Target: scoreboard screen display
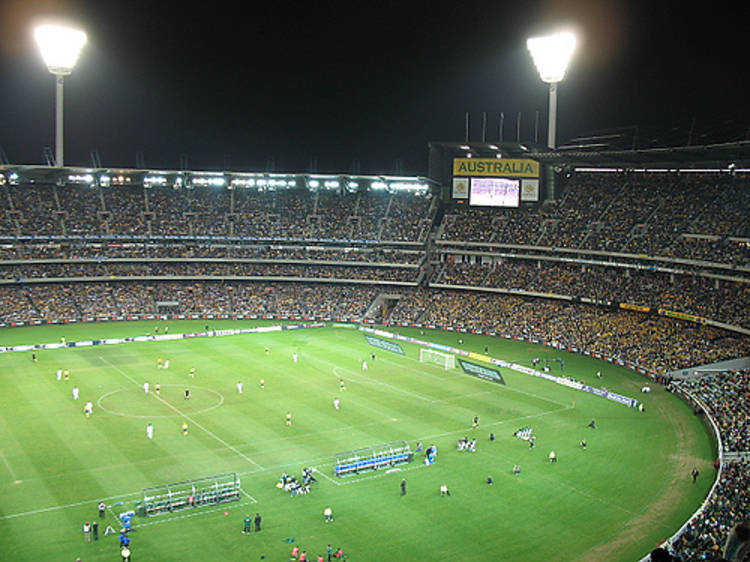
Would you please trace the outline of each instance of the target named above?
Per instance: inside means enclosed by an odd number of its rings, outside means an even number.
[[[471,177],[469,197],[469,205],[474,206],[511,207],[518,207],[520,199],[520,180],[516,179],[483,177]]]

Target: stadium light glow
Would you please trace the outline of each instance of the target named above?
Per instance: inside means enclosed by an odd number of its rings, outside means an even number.
[[[167,178],[163,176],[146,176],[144,179],[144,184],[146,187],[161,186],[167,186]]]
[[[64,99],[63,91],[64,76],[70,75],[78,60],[82,49],[87,41],[87,36],[83,31],[59,25],[42,25],[35,28],[34,37],[48,70],[56,77],[56,167],[64,167],[63,103]]]
[[[231,180],[231,185],[234,187],[243,187],[241,188],[255,187],[256,180],[251,178],[250,179],[236,178]]]
[[[548,146],[554,149],[556,142],[557,84],[563,80],[577,43],[576,36],[570,32],[562,32],[547,36],[528,38],[527,47],[531,54],[542,81],[549,84],[549,112],[548,135]]]
[[[94,177],[90,174],[70,174],[67,178],[69,182],[74,183],[85,183],[92,184],[94,181]]]
[[[530,38],[526,42],[542,81],[546,83],[556,83],[563,80],[568,66],[576,47],[576,36],[570,32],[563,32],[547,36]]]
[[[205,186],[211,186],[220,187],[226,185],[226,180],[222,177],[192,177],[192,185],[204,187]]]

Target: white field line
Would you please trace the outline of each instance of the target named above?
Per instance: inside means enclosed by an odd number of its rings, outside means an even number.
[[[493,393],[490,389],[486,391],[481,391],[468,394],[458,395],[443,399],[436,399],[431,402],[433,403],[439,403],[446,402],[468,398]]]
[[[338,482],[324,472],[321,471],[314,467],[313,468],[315,473],[320,475],[322,476],[329,481],[338,486],[342,485],[340,484],[342,483]]]
[[[106,498],[100,498],[96,500],[90,500],[43,508],[19,513],[0,516],[0,520],[5,520],[29,516],[77,507],[84,505],[88,505],[95,506],[100,500],[105,502],[115,499],[133,498],[133,501],[143,498],[140,492],[135,492],[121,495],[113,496]],[[249,494],[240,486],[241,493],[247,497],[250,501],[243,504],[233,504],[236,505],[246,505],[258,503],[258,500]],[[107,505],[107,510],[112,513],[113,518],[116,520],[118,516],[114,507],[116,505],[111,503]],[[201,510],[202,514],[207,511]]]
[[[209,430],[197,422],[192,418],[167,402],[156,394],[152,394],[157,400],[200,429],[230,450],[249,463],[257,467],[262,469],[261,465],[250,458]],[[138,382],[118,367],[100,356],[100,360],[118,372],[137,386],[141,386]]]
[[[105,501],[116,499],[132,497],[140,497],[140,493],[130,493],[104,498],[100,498],[78,502],[33,510],[19,513],[0,516],[0,520],[4,520],[50,512],[86,505],[91,505],[93,509],[99,501]]]

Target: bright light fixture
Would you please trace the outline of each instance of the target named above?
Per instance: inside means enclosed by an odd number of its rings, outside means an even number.
[[[563,32],[543,37],[528,38],[527,45],[542,80],[546,83],[556,83],[562,81],[576,46],[576,36],[570,32]]]
[[[77,62],[83,47],[87,41],[87,37],[84,31],[56,25],[41,25],[34,30],[34,37],[39,47],[44,61],[51,73],[57,75],[67,75],[71,73]]]

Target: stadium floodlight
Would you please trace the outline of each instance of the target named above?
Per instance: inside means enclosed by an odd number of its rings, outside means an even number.
[[[64,76],[70,75],[77,62],[83,47],[87,40],[86,34],[79,30],[57,25],[42,25],[35,28],[34,36],[48,70],[56,77],[56,167],[64,167],[63,112],[63,92]]]
[[[556,138],[557,90],[557,84],[564,79],[566,71],[576,47],[576,36],[570,32],[562,32],[548,36],[529,38],[527,44],[542,81],[549,84],[549,109],[548,144],[549,148],[555,148]]]

